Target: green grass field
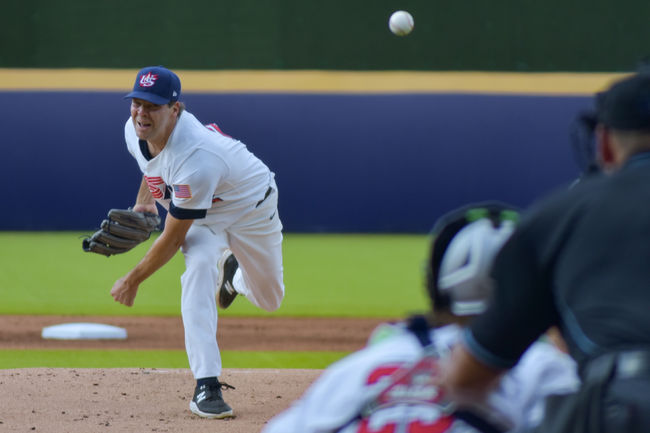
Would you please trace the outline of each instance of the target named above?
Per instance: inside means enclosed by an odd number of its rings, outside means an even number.
[[[30,368],[37,367],[64,368],[189,368],[187,357],[184,351],[164,350],[151,350],[137,351],[113,350],[0,350],[0,369]],[[229,368],[280,368],[323,369],[333,362],[345,356],[346,352],[330,352],[240,351],[221,351],[223,364]]]
[[[284,245],[284,262],[286,295],[281,308],[273,313],[267,313],[246,302],[235,303],[228,311],[229,316],[263,316],[268,315],[293,316],[398,318],[428,308],[428,302],[423,286],[422,268],[427,252],[427,237],[423,235],[372,235],[286,234]],[[175,316],[180,314],[180,276],[185,268],[180,253],[142,285],[133,308],[127,308],[114,302],[109,293],[112,284],[138,262],[150,244],[151,240],[127,254],[108,258],[83,252],[81,248],[81,232],[0,232],[0,293],[2,297],[0,314],[127,315]],[[0,368],[12,368],[42,366],[61,367],[131,366],[152,367],[188,367],[184,352],[173,353],[145,351],[118,353],[90,351],[0,351]],[[222,355],[228,367],[322,368],[345,354],[341,353],[312,354],[291,352],[226,352]]]

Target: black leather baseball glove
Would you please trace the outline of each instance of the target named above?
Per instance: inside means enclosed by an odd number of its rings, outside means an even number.
[[[156,214],[145,212],[136,212],[130,209],[111,209],[108,214],[108,219],[103,220],[101,224],[101,229],[96,232],[90,237],[85,238],[82,243],[82,247],[84,251],[109,256],[126,252],[148,239],[153,231],[157,230],[161,222],[160,217]]]

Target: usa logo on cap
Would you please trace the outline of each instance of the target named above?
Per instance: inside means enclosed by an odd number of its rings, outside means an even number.
[[[149,73],[142,75],[139,83],[140,87],[150,87],[154,86],[155,82],[158,77],[158,75],[156,74],[152,74],[150,71]]]
[[[138,98],[158,105],[167,104],[178,101],[181,93],[181,85],[179,77],[173,72],[162,66],[150,66],[140,70],[136,76],[133,86],[133,90],[124,97],[127,98]]]

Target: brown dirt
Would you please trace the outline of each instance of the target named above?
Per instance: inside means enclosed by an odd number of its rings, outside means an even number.
[[[9,315],[0,317],[0,349],[61,349],[65,348],[120,349],[131,349],[138,350],[147,349],[184,350],[184,339],[181,317],[145,317],[33,316]],[[382,319],[337,318],[284,318],[280,317],[254,318],[220,317],[217,335],[221,350],[352,351],[362,347],[370,332]],[[79,341],[45,340],[41,338],[42,327],[71,322],[81,322],[100,323],[122,327],[127,330],[128,336],[127,340],[83,340]]]
[[[225,366],[221,379],[237,389],[224,391],[225,400],[234,408],[235,418],[228,420],[206,420],[192,415],[188,408],[194,384],[190,371],[185,369],[63,369],[41,368],[0,370],[0,432],[95,433],[141,432],[244,433],[259,432],[267,420],[290,405],[320,374],[320,370],[230,369]],[[180,318],[140,317],[12,316],[0,316],[0,349],[171,349],[184,350],[182,322]],[[218,339],[222,350],[355,351],[363,346],[371,330],[383,320],[378,319],[328,318],[249,318],[219,317]],[[103,323],[127,328],[128,339],[120,341],[76,341],[42,340],[41,335],[42,327],[69,322]]]

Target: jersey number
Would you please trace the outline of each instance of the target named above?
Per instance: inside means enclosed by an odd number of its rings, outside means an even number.
[[[434,420],[424,420],[415,418],[411,420],[402,419],[398,421],[388,422],[377,429],[370,426],[369,417],[365,417],[359,422],[358,433],[393,433],[397,432],[412,433],[442,433],[448,430],[454,422],[454,418],[450,415],[444,415]],[[395,401],[390,391],[400,385],[413,386],[417,383],[422,384],[425,380],[429,386],[438,389],[430,383],[438,368],[436,359],[427,357],[420,360],[390,386],[377,398],[380,404],[399,404],[399,396]],[[401,365],[386,365],[371,372],[367,379],[367,384],[373,384],[385,377],[390,377],[400,372]],[[437,404],[442,397],[440,391],[427,394],[427,398],[422,397],[422,404]],[[417,399],[406,399],[410,401],[417,401]]]

